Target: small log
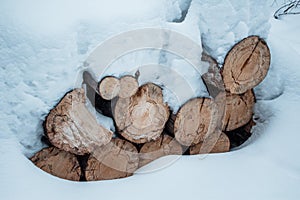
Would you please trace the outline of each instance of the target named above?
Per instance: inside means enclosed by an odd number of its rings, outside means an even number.
[[[137,92],[139,87],[137,79],[135,77],[127,75],[120,78],[120,86],[119,97],[122,98],[128,98],[132,96]]]
[[[81,171],[79,163],[75,155],[72,154],[68,152],[61,150],[58,149],[54,147],[49,147],[51,148],[47,148],[43,149],[37,153],[30,159],[36,166],[40,168],[44,171],[61,178],[74,181],[79,181],[81,176]]]
[[[174,124],[174,133],[175,137],[179,143],[185,146],[188,146],[199,143],[199,142],[204,140],[208,131],[212,119],[213,107],[213,100],[206,98],[197,98],[190,100],[181,107],[176,116]]]
[[[78,155],[82,155],[87,153],[91,153],[94,149],[100,146],[107,144],[111,140],[113,133],[105,128],[98,124],[95,118],[88,110],[85,105],[85,94],[83,89],[75,89],[65,95],[55,108],[51,110],[49,114],[46,118],[45,131],[49,140],[52,144],[58,148]]]
[[[121,86],[120,87],[120,82],[121,82],[118,78],[111,76],[107,76],[102,79],[99,84],[99,93],[102,98],[106,100],[111,100],[119,95]],[[124,91],[123,87],[122,88]]]
[[[138,144],[148,142],[156,139],[160,136],[163,131],[165,125],[170,113],[167,105],[163,101],[163,97],[162,90],[159,86],[149,83],[140,87],[136,94],[128,98],[119,98],[116,103],[114,114],[116,125],[120,134],[125,138],[130,141]]]
[[[225,133],[221,133],[221,134],[217,140],[210,140],[206,141],[208,142],[207,146],[209,146],[211,150],[210,151],[209,153],[219,153],[228,152],[230,148],[230,141],[226,134]],[[203,144],[203,142],[201,142],[197,144],[190,147],[189,151],[190,153],[190,155],[194,155],[199,154],[203,152],[201,148]]]
[[[157,139],[157,140],[146,143],[142,146],[139,154],[140,158],[139,167],[141,167],[161,157],[168,155],[182,155],[183,151],[181,146],[175,139],[170,136],[164,134]]]
[[[248,90],[253,88],[261,82],[265,77],[268,71],[270,64],[270,51],[265,41],[257,36],[251,36],[238,43],[230,50],[225,59],[222,74],[226,90],[234,94],[240,94],[244,93]]]
[[[255,103],[255,99],[254,94],[252,90],[248,90],[246,93],[238,95],[236,94],[231,94],[227,92],[226,95],[226,99],[225,112],[223,120],[223,126],[222,130],[225,131],[231,131],[238,128],[243,126],[249,122],[253,115],[253,108]]]
[[[113,139],[110,143],[100,148],[96,151],[90,157],[87,162],[86,170],[85,174],[87,181],[106,180],[116,179],[131,176],[138,167],[139,161],[138,152],[135,146],[128,142],[124,140],[118,139]]]

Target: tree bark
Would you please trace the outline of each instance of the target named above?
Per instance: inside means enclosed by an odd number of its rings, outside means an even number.
[[[164,128],[169,116],[169,108],[163,101],[162,91],[160,87],[151,83],[144,85],[140,87],[136,94],[128,98],[119,98],[116,103],[114,114],[116,125],[120,134],[125,138],[130,141],[138,144],[148,142],[157,139],[161,134]]]
[[[120,81],[118,78],[111,76],[107,76],[102,79],[99,84],[99,93],[102,98],[106,100],[111,100],[119,95],[121,86],[120,85]]]
[[[88,160],[85,174],[87,181],[106,180],[116,179],[131,176],[138,167],[139,161],[138,152],[135,146],[128,142],[124,140],[118,139],[113,139],[110,143],[100,148],[92,154]]]
[[[81,170],[77,159],[76,156],[68,152],[61,150],[58,149],[54,147],[49,147],[51,148],[46,148],[40,151],[34,155],[31,159],[31,160],[36,166],[40,168],[44,171],[61,178],[74,181],[79,181],[80,179],[81,174]]]
[[[91,153],[94,149],[106,144],[111,140],[113,133],[105,128],[98,124],[95,118],[88,110],[85,105],[85,97],[83,89],[76,89],[66,94],[63,98],[54,109],[52,109],[46,119],[45,128],[46,133],[51,143],[58,148],[78,155],[82,155],[87,153]]]
[[[265,77],[268,71],[270,64],[270,51],[265,41],[257,36],[251,36],[238,43],[230,50],[225,59],[222,74],[226,90],[234,94],[242,94],[258,85]]]
[[[141,167],[161,157],[168,155],[182,155],[183,151],[181,146],[175,139],[170,136],[164,134],[157,139],[157,140],[146,143],[143,145],[139,153],[140,158],[139,167]]]

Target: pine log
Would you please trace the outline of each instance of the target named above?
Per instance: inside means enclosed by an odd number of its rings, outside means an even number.
[[[181,107],[176,116],[174,124],[174,135],[178,142],[185,146],[188,146],[199,143],[199,142],[204,140],[207,135],[211,121],[214,120],[212,117],[214,111],[213,102],[211,99],[205,98],[196,98],[190,100]]]
[[[51,174],[58,177],[69,180],[78,181],[80,180],[81,172],[80,166],[76,156],[68,152],[61,150],[58,149],[54,147],[49,147],[51,148],[47,148],[43,149],[34,155],[31,159],[32,162],[38,167],[42,169],[42,170]]]
[[[119,95],[121,86],[120,87],[120,82],[121,82],[118,78],[111,76],[107,76],[102,79],[99,84],[99,93],[102,98],[106,100],[111,100]],[[123,90],[123,87],[122,88]]]
[[[138,167],[139,161],[138,152],[135,146],[128,142],[124,140],[118,139],[113,139],[110,143],[100,148],[93,153],[90,157],[87,162],[86,170],[85,174],[87,181],[106,180],[122,178],[126,177],[131,176]]]
[[[139,167],[141,167],[149,163],[154,160],[167,155],[182,155],[183,151],[181,146],[175,139],[170,136],[164,134],[157,139],[157,140],[146,143],[142,146],[140,151],[139,154],[140,161],[139,163]]]
[[[120,86],[119,97],[122,98],[128,98],[132,96],[137,92],[139,87],[137,79],[135,77],[127,75],[120,78]]]
[[[208,143],[207,146],[209,146],[210,152],[208,153],[219,153],[228,152],[230,148],[230,141],[226,134],[225,133],[221,133],[221,134],[217,140],[208,140],[207,143]],[[207,153],[205,151],[201,149],[203,144],[203,141],[199,143],[190,147],[189,151],[191,155],[199,154],[203,152]]]
[[[157,139],[162,133],[170,112],[168,106],[163,102],[163,98],[162,91],[160,87],[151,83],[149,83],[140,87],[136,94],[128,98],[119,98],[116,103],[114,113],[116,125],[120,134],[125,138],[130,141],[138,144],[148,142]]]
[[[223,126],[222,130],[225,131],[230,131],[238,128],[243,126],[249,122],[253,115],[253,108],[255,103],[255,99],[254,94],[252,90],[248,90],[246,93],[238,95],[239,94],[232,94],[227,92],[226,95],[226,99],[225,112],[223,120]]]
[[[107,144],[111,140],[113,133],[105,128],[98,124],[95,118],[88,110],[85,105],[85,94],[83,89],[76,89],[66,94],[63,98],[54,109],[52,109],[46,119],[45,128],[46,133],[49,140],[52,144],[58,148],[78,155],[82,155],[87,153],[91,153],[94,149],[100,146]]]
[[[268,71],[270,64],[270,51],[265,41],[257,36],[251,36],[238,43],[230,50],[225,59],[222,74],[226,90],[234,94],[241,94],[253,88],[261,82],[265,77]]]

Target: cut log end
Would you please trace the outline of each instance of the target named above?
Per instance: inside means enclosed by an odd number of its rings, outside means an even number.
[[[181,146],[175,139],[170,136],[166,135],[161,135],[157,140],[149,142],[144,144],[141,149],[139,154],[140,158],[139,167],[141,167],[161,157],[168,155],[182,155],[183,151]]]
[[[110,143],[100,148],[92,154],[88,160],[85,173],[87,181],[105,180],[116,179],[131,176],[138,167],[139,161],[138,152],[134,145],[124,140],[118,139],[113,139]]]
[[[99,84],[99,93],[102,98],[106,100],[111,100],[119,95],[120,89],[120,82],[118,78],[111,76],[106,76],[108,77],[104,77]]]
[[[78,155],[81,155],[92,152],[96,148],[103,145],[107,144],[111,140],[112,136],[112,132],[106,129],[97,123],[96,119],[88,110],[85,105],[85,97],[83,89],[76,89],[64,95],[65,96],[58,104],[54,109],[52,109],[46,119],[45,128],[47,136],[52,144],[58,148]]]
[[[124,98],[128,98],[132,96],[137,92],[139,87],[137,79],[135,77],[131,76],[127,75],[129,76],[123,76],[120,80],[120,86],[119,97]]]
[[[270,51],[266,43],[260,38],[256,36],[250,36],[235,45],[226,56],[224,64],[222,73],[226,90],[234,94],[241,94],[254,87],[260,83],[265,77],[268,71],[270,64]]]
[[[116,124],[119,131],[122,136],[132,142],[137,143],[144,143],[153,140],[157,139],[161,134],[168,119],[169,115],[169,108],[163,101],[162,91],[160,87],[156,85],[150,83],[140,87],[136,94],[129,98],[119,98],[116,104],[114,113],[115,119]]]
[[[81,172],[80,166],[76,157],[76,156],[70,153],[58,149],[54,147],[49,147],[51,148],[46,148],[35,154],[31,159],[31,160],[36,166],[40,168],[44,171],[60,178],[61,178],[74,181],[78,181],[80,180]]]

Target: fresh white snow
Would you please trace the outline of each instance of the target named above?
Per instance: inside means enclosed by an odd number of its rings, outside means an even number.
[[[4,0],[0,4],[0,80],[0,193],[1,199],[73,199],[93,199],[97,198],[114,199],[202,199],[298,199],[300,195],[300,146],[298,146],[300,125],[299,121],[300,103],[300,72],[299,68],[300,58],[300,16],[291,16],[276,20],[271,18],[270,6],[273,2],[227,0],[223,1],[193,0],[185,21],[181,23],[174,23],[181,15],[181,10],[188,8],[188,1],[165,0],[141,1],[136,0],[116,1],[54,1],[44,2],[29,0],[12,1]],[[54,177],[38,169],[26,158],[41,148],[42,121],[47,113],[68,90],[77,85],[79,73],[83,68],[82,64],[98,44],[117,34],[134,29],[156,27],[172,29],[187,35],[193,40],[203,44],[205,50],[215,57],[221,65],[227,52],[233,44],[248,35],[257,34],[266,39],[270,48],[272,57],[270,70],[266,78],[255,90],[257,101],[255,108],[256,125],[253,130],[253,136],[240,148],[228,153],[192,156],[183,156],[171,165],[151,173],[143,173],[178,157],[170,156],[159,159],[140,170],[133,176],[125,179],[106,181],[82,183],[71,182]],[[197,82],[197,75],[185,69],[191,69],[182,59],[170,54],[157,51],[144,50],[119,59],[109,70],[117,75],[126,74],[127,66],[135,68],[143,64],[145,71],[150,64],[160,64],[163,73],[153,74],[161,76],[157,84],[161,84],[167,71],[174,66],[173,73],[177,72],[181,78],[191,77],[188,83],[195,90],[191,95],[206,94],[202,87],[194,88]],[[175,93],[172,97],[172,90],[165,86],[166,100],[176,106],[188,96],[178,100]],[[125,65],[121,71],[116,63]],[[165,59],[159,60],[163,54]]]

